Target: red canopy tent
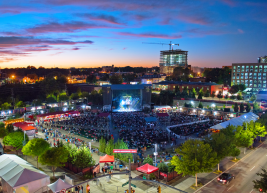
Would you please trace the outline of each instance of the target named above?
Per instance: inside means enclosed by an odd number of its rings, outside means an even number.
[[[169,116],[168,113],[157,113],[155,114],[159,117],[165,117]]]
[[[135,169],[138,171],[142,172],[143,173],[150,174],[158,170],[159,170],[159,168],[152,166],[147,163],[147,164],[144,165],[137,168]]]
[[[36,127],[29,125],[33,123],[21,122],[16,122],[18,123],[14,123],[13,126],[21,128],[23,131],[34,130],[36,129]]]
[[[99,164],[100,163],[113,162],[114,162],[114,156],[111,156],[107,154],[104,156],[100,156]]]

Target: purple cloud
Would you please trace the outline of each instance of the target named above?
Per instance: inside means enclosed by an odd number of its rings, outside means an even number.
[[[121,23],[117,20],[119,19],[111,15],[101,14],[92,14],[84,13],[82,14],[75,14],[78,16],[92,20],[105,22],[108,23],[113,24],[120,25],[123,23]]]
[[[241,29],[238,29],[238,32],[242,34],[245,32]]]
[[[4,36],[0,37],[0,58],[1,62],[6,62],[11,61],[13,60],[7,60],[8,56],[12,56],[13,58],[21,56],[25,56],[35,52],[40,52],[52,50],[77,50],[80,48],[76,47],[75,47],[71,49],[64,48],[62,49],[57,47],[53,47],[53,45],[62,46],[66,45],[87,44],[92,44],[93,42],[89,40],[81,41],[73,41],[58,39],[45,39],[30,37],[15,37],[17,36],[3,37]]]
[[[45,33],[64,33],[62,32],[69,33],[90,29],[99,28],[114,28],[116,27],[112,27],[101,25],[92,24],[78,21],[73,21],[71,22],[61,23],[55,22],[51,22],[49,23],[36,25],[35,27],[29,28],[26,30],[30,33],[36,34]]]
[[[175,39],[182,38],[182,36],[180,35],[170,35],[172,36],[163,34],[146,33],[137,34],[128,32],[127,32],[120,32],[116,34],[124,36],[129,36],[139,38],[153,38],[168,39]]]

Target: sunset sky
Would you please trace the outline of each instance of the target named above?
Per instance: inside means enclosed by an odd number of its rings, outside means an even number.
[[[142,44],[142,42],[167,43],[171,41],[180,45],[172,49],[188,50],[188,62],[193,66],[218,67],[240,62],[257,62],[257,57],[267,55],[267,0],[262,0],[0,0],[0,68],[25,67],[29,65],[36,66],[69,68],[70,67],[95,67],[104,65],[127,66],[159,66],[159,50],[165,50],[170,47],[154,44]]]

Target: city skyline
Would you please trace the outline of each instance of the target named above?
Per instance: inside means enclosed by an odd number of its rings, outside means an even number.
[[[97,67],[115,64],[115,66],[150,67],[159,65],[159,55],[161,50],[166,50],[170,47],[153,44],[142,44],[142,42],[167,43],[171,42],[181,45],[172,49],[180,49],[188,51],[188,64],[193,66],[206,67],[218,67],[230,65],[234,63],[257,63],[257,58],[267,54],[266,44],[267,20],[265,12],[267,5],[265,1],[218,0],[214,1],[202,0],[193,3],[179,0],[174,0],[166,2],[149,0],[143,1],[139,0],[128,2],[117,0],[110,1],[104,0],[95,1],[79,0],[74,1],[68,0],[45,0],[41,2],[27,0],[22,3],[16,0],[14,1],[0,3],[0,19],[2,26],[0,33],[0,64],[1,68],[7,67],[11,68],[32,66],[49,68],[54,67],[64,68],[75,67]]]

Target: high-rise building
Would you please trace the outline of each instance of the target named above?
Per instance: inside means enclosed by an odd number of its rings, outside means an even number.
[[[265,91],[267,90],[266,84],[267,64],[267,63],[233,63],[232,66],[232,70],[231,81],[233,85],[243,84],[253,92],[255,93],[260,90]]]
[[[160,73],[165,73],[166,75],[170,75],[172,74],[175,67],[187,67],[188,65],[188,58],[187,60],[188,51],[184,51],[180,49],[175,49],[177,50],[171,50],[161,51],[160,54]]]

